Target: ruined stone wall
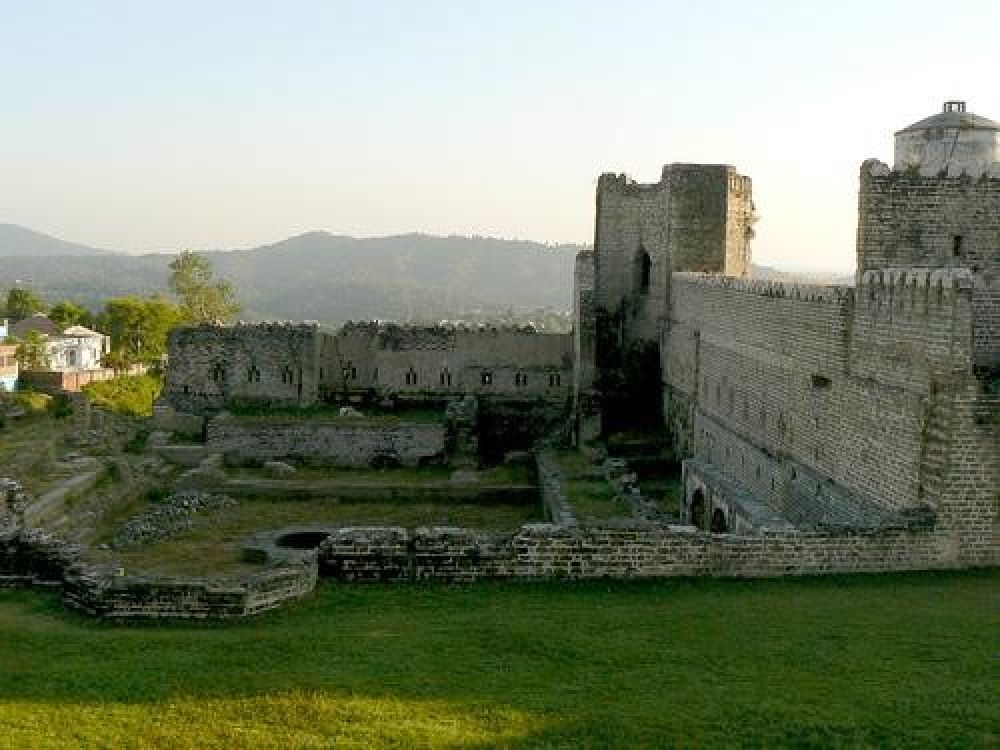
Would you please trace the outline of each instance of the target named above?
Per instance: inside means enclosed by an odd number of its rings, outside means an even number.
[[[441,459],[445,452],[445,424],[423,424],[388,420],[345,417],[331,420],[312,419],[242,418],[221,415],[208,423],[206,447],[209,452],[223,454],[230,463],[259,463],[270,460],[289,459],[321,464],[360,468],[375,465],[391,465],[417,466],[423,461]]]
[[[232,403],[255,404],[273,407],[307,406],[317,401],[322,333],[316,325],[263,323],[228,326],[204,325],[174,329],[168,339],[168,362],[162,399],[180,412],[197,414],[220,409]]]
[[[972,314],[974,322],[974,355],[978,364],[995,368],[1000,362],[1000,177],[956,177],[922,176],[915,170],[893,171],[875,159],[862,164],[860,180],[858,237],[858,275],[873,270],[908,268],[941,269],[968,269],[972,287]]]

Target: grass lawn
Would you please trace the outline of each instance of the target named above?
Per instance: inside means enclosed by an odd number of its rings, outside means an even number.
[[[581,521],[631,517],[631,510],[626,504],[615,500],[609,483],[603,480],[570,479],[564,482],[565,492],[576,516]]]
[[[996,747],[999,718],[995,670],[998,575],[995,571],[766,581],[694,581],[568,584],[370,587],[322,585],[315,595],[288,610],[232,624],[106,624],[64,611],[55,594],[0,589],[0,748],[266,748],[707,747]]]
[[[334,526],[460,526],[478,528],[513,530],[525,523],[543,520],[541,504],[520,505],[432,502],[336,502],[322,499],[285,501],[254,498],[242,500],[234,507],[192,515],[193,527],[173,538],[126,550],[89,550],[88,556],[96,562],[118,562],[130,573],[153,572],[168,575],[235,575],[260,570],[259,566],[240,561],[240,545],[248,537],[258,531],[294,525],[328,524]],[[124,514],[117,514],[103,529],[95,543],[110,541],[116,528],[125,521]],[[140,512],[148,504],[140,503],[130,506],[133,514]]]

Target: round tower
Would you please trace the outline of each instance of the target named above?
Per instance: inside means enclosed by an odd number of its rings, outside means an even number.
[[[986,118],[967,112],[965,101],[949,101],[944,104],[942,112],[917,122],[895,133],[894,167],[898,169],[916,167],[925,174],[946,171],[953,174],[965,171],[971,174],[981,174],[1000,160],[1000,124]]]

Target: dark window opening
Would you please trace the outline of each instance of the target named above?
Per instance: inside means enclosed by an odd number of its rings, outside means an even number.
[[[954,257],[962,257],[963,253],[963,238],[960,234],[953,237],[953,253]]]
[[[352,380],[356,380],[358,376],[356,367],[353,366],[349,369],[351,369],[351,378]]]
[[[714,510],[712,517],[710,529],[712,533],[725,533],[729,530],[724,511],[720,507]]]
[[[260,372],[256,365],[251,365],[247,372],[248,380],[251,383],[256,382],[260,382]]]
[[[698,487],[693,494],[690,509],[690,519],[692,524],[700,529],[705,529],[705,498],[702,489]]]
[[[522,373],[516,373],[515,378],[515,385],[519,387],[523,387],[527,385],[527,378],[526,374]]]
[[[648,253],[640,246],[639,269],[639,285],[640,293],[644,294],[649,293],[651,272],[651,259]]]
[[[561,375],[558,373],[553,373],[549,375],[549,383],[550,387],[559,387],[561,384]]]
[[[417,373],[411,366],[410,369],[406,372],[405,377],[405,383],[408,385],[417,385],[418,381]]]
[[[488,371],[484,371],[481,375],[481,381],[482,385],[488,386],[493,384],[493,373]]]
[[[440,386],[452,386],[452,375],[446,367],[440,374]]]
[[[828,377],[814,373],[810,378],[812,387],[818,389],[827,389],[831,387],[832,382]]]
[[[223,381],[225,378],[225,367],[220,364],[216,364],[213,369],[212,376],[213,380],[217,382]]]
[[[185,384],[183,387],[183,392],[184,394],[188,394],[190,393],[190,389],[189,385]]]

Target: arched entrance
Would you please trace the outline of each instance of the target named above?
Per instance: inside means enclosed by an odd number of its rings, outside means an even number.
[[[724,511],[720,508],[716,508],[712,514],[710,531],[714,533],[725,533],[729,530]]]
[[[691,523],[700,529],[705,529],[705,498],[703,490],[699,487],[693,492],[690,508],[690,515]]]

